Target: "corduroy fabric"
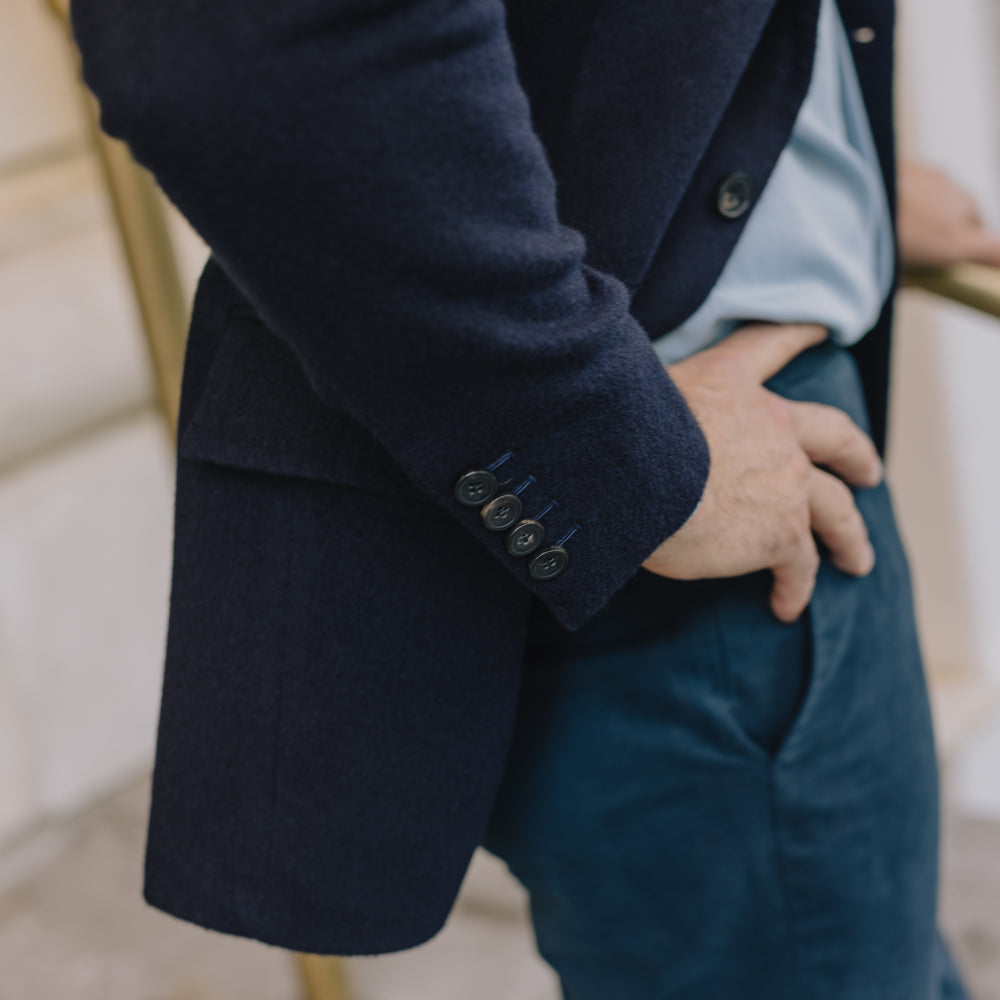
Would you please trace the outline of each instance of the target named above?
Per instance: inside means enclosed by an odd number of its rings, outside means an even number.
[[[383,952],[416,945],[441,927],[488,814],[509,742],[526,617],[534,595],[570,630],[590,619],[635,573],[642,560],[695,510],[708,472],[706,444],[687,406],[659,364],[630,300],[661,254],[683,246],[686,271],[657,278],[683,298],[718,273],[741,227],[701,210],[727,144],[764,176],[785,141],[807,79],[814,22],[790,0],[691,4],[468,0],[218,0],[73,0],[73,26],[107,129],[125,140],[212,248],[193,316],[182,393],[170,620],[147,852],[145,898],[188,921],[299,950],[342,954]],[[542,511],[551,540],[569,533],[570,566],[560,578],[538,584],[451,492],[457,476],[510,454],[501,477],[525,488],[529,513]],[[793,89],[748,131],[731,109],[753,101],[752,63],[771,67]],[[882,77],[867,99],[884,100]]]
[[[716,1000],[940,1000],[967,997],[935,931],[938,843],[937,767],[928,697],[913,608],[909,572],[887,485],[853,492],[879,557],[872,573],[860,580],[839,571],[824,553],[809,611],[789,626],[768,611],[769,572],[728,579],[676,582],[642,571],[581,630],[564,630],[540,604],[533,604],[513,747],[485,840],[527,887],[539,950],[561,976],[565,1000]],[[800,354],[766,386],[785,398],[836,406],[868,428],[857,369],[848,351],[827,342]]]

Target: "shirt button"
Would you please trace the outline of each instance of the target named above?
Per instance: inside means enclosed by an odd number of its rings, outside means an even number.
[[[534,520],[529,519],[522,521],[509,532],[506,539],[506,547],[509,554],[518,557],[527,556],[539,548],[543,541],[545,532],[542,524]]]
[[[489,501],[495,496],[498,486],[496,478],[491,472],[484,470],[474,470],[466,473],[459,478],[454,489],[454,494],[458,502],[466,506],[477,507]]]
[[[541,581],[553,579],[562,573],[567,567],[569,560],[569,556],[566,550],[560,546],[551,546],[536,554],[529,564],[529,572],[532,578]]]
[[[717,194],[717,209],[724,218],[732,220],[738,219],[748,211],[752,203],[754,192],[753,182],[749,175],[743,172],[736,172],[726,177],[720,184]]]
[[[523,505],[521,499],[516,494],[505,493],[493,499],[482,508],[481,513],[485,526],[492,531],[501,531],[509,527],[516,522],[522,513]]]
[[[876,33],[874,29],[870,27],[862,27],[855,30],[852,35],[853,39],[856,43],[864,45],[872,43],[876,37]]]

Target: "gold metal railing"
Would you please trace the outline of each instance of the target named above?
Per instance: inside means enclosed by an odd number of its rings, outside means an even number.
[[[1000,269],[974,264],[964,264],[940,270],[911,271],[905,275],[905,285],[918,287],[1000,319]]]
[[[172,434],[176,432],[182,370],[188,321],[188,306],[170,233],[163,198],[152,176],[135,162],[124,144],[103,134],[98,127],[98,110],[95,101],[81,87],[92,132],[94,149],[99,159],[114,212],[154,372],[160,404]],[[292,953],[305,1000],[351,1000],[342,961],[337,957]],[[48,0],[49,5],[65,23],[70,0]]]
[[[133,161],[125,145],[99,132],[95,103],[87,96],[88,113],[107,186],[112,201],[142,321],[162,407],[170,427],[175,431],[188,312],[161,196],[152,177]],[[968,264],[940,271],[920,271],[907,273],[904,284],[921,288],[1000,318],[1000,270]],[[342,961],[334,957],[295,953],[294,958],[306,1000],[350,1000]],[[69,0],[47,0],[64,20],[68,12]]]
[[[151,176],[133,161],[125,145],[97,132],[96,119],[95,124],[95,141],[114,211],[154,371],[159,400],[171,431],[175,434],[178,415],[181,379],[188,318],[188,308],[160,194]]]
[[[125,145],[101,132],[98,125],[98,108],[92,97],[81,88],[86,106],[85,111],[114,212],[152,363],[159,400],[171,431],[175,434],[179,405],[180,385],[188,318],[188,308],[161,195],[152,177],[134,161]],[[50,5],[65,22],[68,11],[68,0],[49,0]]]

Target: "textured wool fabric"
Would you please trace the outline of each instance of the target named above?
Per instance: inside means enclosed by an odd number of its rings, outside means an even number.
[[[248,0],[73,0],[72,13],[86,80],[100,99],[103,125],[126,141],[212,248],[193,315],[182,390],[170,620],[147,852],[145,898],[180,918],[298,950],[346,954],[398,950],[428,939],[443,923],[487,818],[510,739],[528,607],[536,597],[570,630],[589,620],[636,572],[642,560],[696,509],[709,468],[704,436],[649,345],[649,333],[708,293],[743,227],[715,212],[715,189],[728,172],[747,169],[762,186],[785,143],[809,79],[818,0],[723,0],[694,4],[541,0]],[[561,577],[539,583],[451,492],[458,475],[508,456],[498,470],[571,557]],[[858,3],[857,16],[880,29],[862,80],[891,186],[891,5]],[[883,408],[888,308],[866,373],[873,416]]]
[[[808,611],[792,624],[777,622],[766,605],[772,576],[764,571],[729,579],[676,581],[642,571],[579,631],[565,631],[539,603],[532,606],[513,748],[484,840],[528,888],[538,949],[561,977],[564,996],[576,1000],[716,1000],[938,1000],[967,998],[935,929],[938,844],[938,777],[932,723],[905,552],[897,530],[889,488],[884,484],[853,492],[879,557],[873,572],[861,579],[842,573],[824,553]],[[846,350],[828,341],[800,354],[766,386],[785,398],[837,406],[865,429],[867,420],[856,366]]]
[[[546,530],[554,541],[575,527],[567,573],[534,588],[570,628],[588,618],[694,510],[707,475],[707,448],[695,421],[650,349],[647,334],[628,312],[628,295],[620,283],[583,263],[584,239],[557,218],[554,179],[534,131],[497,0],[417,2],[175,3],[95,1],[73,7],[86,78],[101,100],[103,125],[127,140],[209,244],[217,260],[262,318],[299,357],[317,397],[355,416],[423,490],[452,509],[526,586],[532,585],[525,566],[450,496],[457,476],[514,452],[502,471],[514,486],[533,476],[525,501],[532,514],[555,500]]]

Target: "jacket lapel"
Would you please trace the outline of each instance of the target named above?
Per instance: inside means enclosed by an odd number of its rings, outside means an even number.
[[[634,286],[641,277],[708,144],[770,16],[776,0],[609,0],[597,16],[572,105],[563,162],[559,166],[561,214],[588,237],[588,262]]]

